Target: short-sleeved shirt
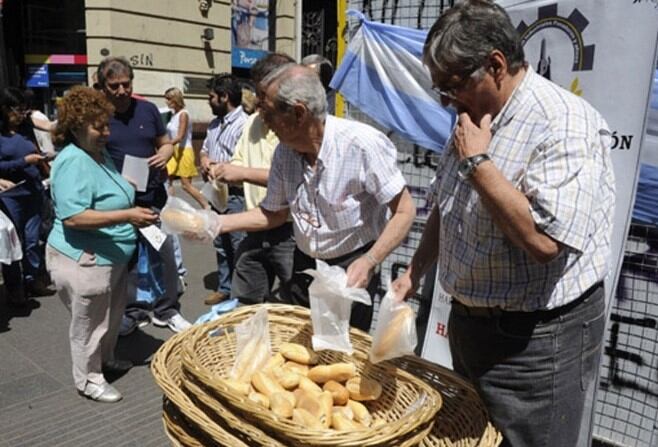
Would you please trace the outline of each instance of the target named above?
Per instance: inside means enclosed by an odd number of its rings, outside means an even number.
[[[55,212],[53,228],[48,238],[48,243],[63,254],[77,261],[84,251],[96,254],[97,265],[124,264],[130,260],[136,245],[136,231],[130,223],[124,223],[96,229],[75,229],[64,227],[63,221],[86,210],[107,211],[131,208],[134,202],[134,188],[120,175],[108,153],[104,152],[104,163],[98,163],[82,149],[70,143],[61,152],[53,163],[51,173],[51,191]]]
[[[436,182],[436,202],[440,215],[439,260],[439,276],[442,287],[459,301],[469,306],[496,307],[512,311],[531,311],[559,307],[576,299],[607,274],[610,251],[615,192],[613,171],[610,154],[610,133],[607,125],[599,113],[585,101],[528,69],[524,78],[492,123],[492,138],[487,151],[497,169],[521,192],[530,200],[529,211],[539,229],[564,246],[556,258],[544,264],[534,261],[527,252],[511,243],[498,227],[471,183],[460,179],[457,174],[458,161],[451,138],[439,163]]]
[[[269,169],[271,165],[274,152],[279,141],[273,131],[268,128],[259,113],[255,113],[250,116],[245,125],[242,134],[235,147],[235,152],[231,161],[232,165],[254,168],[262,168]],[[252,209],[258,206],[264,198],[267,192],[267,188],[250,183],[243,182],[246,211]]]
[[[8,191],[3,193],[2,197],[22,197],[31,195],[43,191],[42,179],[38,168],[34,165],[26,163],[25,156],[35,153],[36,148],[32,142],[20,134],[12,135],[0,135],[0,177],[15,183],[23,182],[22,184]]]
[[[405,188],[406,182],[397,165],[397,151],[392,142],[381,132],[365,124],[347,120],[328,115],[325,121],[324,134],[314,171],[302,155],[283,144],[278,145],[274,155],[268,181],[267,194],[260,207],[275,212],[289,207],[292,216],[296,241],[299,248],[309,256],[320,259],[330,259],[350,253],[377,239],[380,235],[387,221],[387,205]]]
[[[166,134],[166,130],[162,122],[159,111],[155,105],[148,101],[132,98],[130,107],[123,113],[115,113],[110,120],[110,136],[107,143],[107,151],[111,156],[118,171],[122,172],[125,155],[130,155],[142,158],[148,158],[156,154],[156,139]],[[162,201],[161,195],[164,191],[163,183],[166,179],[166,170],[151,168],[146,192],[137,193],[137,203],[144,206],[161,206],[165,203],[154,203]]]
[[[239,106],[221,118],[216,118],[211,121],[208,126],[207,133],[202,146],[201,152],[206,154],[210,160],[217,162],[229,162],[233,156],[236,144],[241,135],[248,116],[244,111],[241,105]]]

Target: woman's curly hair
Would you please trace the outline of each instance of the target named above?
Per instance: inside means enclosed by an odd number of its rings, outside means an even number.
[[[72,131],[85,128],[90,124],[95,125],[107,120],[114,114],[114,107],[105,96],[102,92],[91,88],[80,86],[75,86],[69,90],[67,94],[62,98],[57,107],[58,115],[57,125],[53,132],[54,143],[60,147],[67,145],[75,140]]]

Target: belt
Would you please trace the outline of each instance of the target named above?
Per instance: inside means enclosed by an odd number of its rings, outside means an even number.
[[[244,196],[244,190],[242,187],[234,186],[229,186],[228,189],[228,193],[229,195],[238,196]]]
[[[473,307],[465,305],[453,298],[452,303],[452,311],[458,315],[476,318],[499,318],[504,316],[519,317],[531,317],[539,321],[548,321],[569,312],[578,306],[600,288],[603,288],[603,281],[599,281],[586,290],[583,294],[576,299],[562,306],[548,310],[540,310],[527,312],[519,311],[508,311],[504,310],[499,307]]]

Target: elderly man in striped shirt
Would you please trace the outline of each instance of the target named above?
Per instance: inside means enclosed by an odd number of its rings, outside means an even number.
[[[488,0],[467,0],[444,13],[429,31],[423,56],[443,105],[454,106],[460,118],[437,169],[436,202],[417,250],[407,271],[392,286],[402,296],[411,296],[424,272],[438,259],[440,285],[454,298],[449,321],[449,338],[454,370],[471,379],[504,437],[504,446],[577,446],[586,397],[596,382],[605,322],[603,281],[608,271],[615,189],[610,153],[610,132],[601,115],[583,100],[540,76],[527,65],[520,38],[503,8]]]
[[[314,70],[290,63],[273,70],[258,86],[260,113],[268,126],[278,136],[280,143],[275,152],[270,170],[266,197],[258,207],[244,213],[221,216],[217,219],[217,231],[221,233],[237,231],[259,231],[283,225],[290,212],[298,250],[295,255],[294,269],[298,274],[292,278],[298,293],[282,293],[284,300],[308,306],[308,279],[301,275],[301,271],[315,266],[314,259],[320,259],[331,265],[339,265],[347,270],[347,286],[365,288],[373,295],[378,285],[377,265],[406,237],[415,216],[415,206],[396,162],[396,148],[386,136],[368,125],[327,115],[327,106],[324,88]],[[351,324],[365,330],[369,330],[373,307],[356,304],[352,311]],[[294,289],[285,284],[284,289]]]
[[[212,177],[211,167],[216,164],[229,162],[233,155],[236,144],[241,135],[248,116],[241,107],[242,89],[240,82],[231,74],[225,73],[214,76],[209,83],[209,104],[213,112],[217,117],[209,123],[207,134],[200,152],[200,163],[204,177]],[[214,246],[217,254],[218,274],[218,281],[217,290],[209,295],[204,302],[208,305],[217,304],[230,296],[231,286],[231,279],[233,272],[236,252],[240,243],[245,236],[244,232],[237,231],[220,235],[214,240]],[[227,206],[227,210],[214,210],[225,214],[238,213],[244,210],[244,193],[241,185],[230,185]]]

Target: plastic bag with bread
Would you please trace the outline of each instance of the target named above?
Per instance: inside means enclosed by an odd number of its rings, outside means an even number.
[[[182,234],[190,238],[204,241],[213,240],[219,233],[221,226],[221,219],[219,215],[210,210],[202,210],[196,209],[185,201],[177,197],[170,196],[165,206],[160,213],[160,218],[162,225],[162,231],[168,234]]]
[[[264,368],[271,356],[271,350],[269,328],[267,316],[267,309],[262,308],[251,317],[235,327],[236,336],[236,358],[233,366],[229,374],[229,378],[242,382],[250,383],[254,374],[264,369]],[[256,390],[266,395],[268,395],[259,389]]]
[[[395,298],[390,285],[388,291],[382,300],[379,311],[378,319],[369,356],[370,361],[374,364],[385,360],[394,358],[409,354],[413,354],[417,343],[417,336],[414,311],[406,302],[398,302]]]

